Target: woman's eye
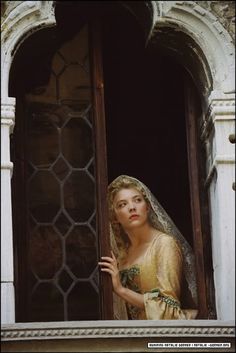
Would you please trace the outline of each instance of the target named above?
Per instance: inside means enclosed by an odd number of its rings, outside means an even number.
[[[135,201],[137,202],[141,202],[142,200],[142,198],[136,198]]]
[[[118,206],[118,208],[121,208],[125,206],[125,203],[120,203]]]

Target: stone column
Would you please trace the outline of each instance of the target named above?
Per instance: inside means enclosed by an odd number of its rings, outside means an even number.
[[[235,101],[232,95],[225,96],[222,98],[218,97],[211,100],[207,124],[205,131],[205,139],[207,154],[207,168],[208,176],[206,181],[208,186],[211,212],[212,246],[214,276],[217,316],[217,320],[234,320],[235,316],[235,278],[234,274],[235,264],[235,192],[234,188],[235,174],[235,147],[232,141],[232,136],[235,132]]]
[[[10,139],[9,137],[14,125],[15,113],[15,98],[10,98],[8,97],[1,101],[1,320],[2,324],[15,322],[15,304],[14,281],[13,252],[12,216],[11,189],[11,177],[13,166],[12,162],[10,160]]]

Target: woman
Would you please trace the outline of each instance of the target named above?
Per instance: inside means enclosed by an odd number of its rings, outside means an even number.
[[[194,319],[197,314],[196,305],[197,299],[193,255],[189,245],[147,187],[140,181],[132,177],[121,175],[110,184],[108,190],[108,199],[110,219],[110,230],[112,251],[110,256],[104,256],[99,263],[102,271],[111,274],[114,293],[114,310],[116,319],[180,319]]]

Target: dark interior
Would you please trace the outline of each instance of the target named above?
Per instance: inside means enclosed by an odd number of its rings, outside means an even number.
[[[108,181],[110,182],[120,174],[126,174],[138,178],[148,186],[171,217],[186,238],[192,243],[192,236],[187,156],[185,122],[184,91],[184,69],[177,63],[175,59],[162,53],[157,45],[150,44],[146,47],[142,28],[134,17],[125,11],[117,11],[116,16],[107,18],[103,22],[103,39],[104,77],[107,139]]]

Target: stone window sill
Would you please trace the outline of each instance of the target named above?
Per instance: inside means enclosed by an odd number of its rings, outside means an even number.
[[[146,347],[148,342],[165,342],[169,343],[190,342],[197,342],[231,343],[231,348],[227,348],[227,352],[235,351],[235,321],[206,320],[163,320],[159,321],[149,320],[143,320],[119,321],[113,320],[111,321],[79,321],[27,323],[19,323],[2,325],[1,335],[2,345],[2,351],[7,352],[24,352],[37,351],[58,352],[62,351],[73,352],[145,352],[151,349]],[[191,352],[199,351],[203,352],[205,349],[191,349]],[[166,348],[162,350],[158,348],[158,352],[166,351]],[[171,352],[179,351],[172,348]]]

